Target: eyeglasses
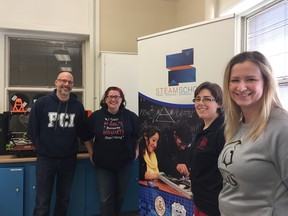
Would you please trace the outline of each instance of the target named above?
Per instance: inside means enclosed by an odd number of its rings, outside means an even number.
[[[185,143],[177,136],[176,136],[178,144],[180,144],[178,145],[182,147],[180,148],[186,149],[184,148],[189,148],[191,145],[191,143]]]
[[[106,97],[110,100],[115,99],[115,100],[119,100],[121,97],[122,96],[116,95],[112,96],[114,95],[109,95]]]
[[[62,83],[60,84],[64,84],[68,83],[69,85],[73,85],[74,83],[74,82],[69,80],[63,79],[56,79]]]
[[[192,101],[195,103],[200,103],[202,101],[204,103],[211,103],[211,102],[216,100],[214,98],[204,97],[203,98],[197,97],[199,98],[194,98]]]

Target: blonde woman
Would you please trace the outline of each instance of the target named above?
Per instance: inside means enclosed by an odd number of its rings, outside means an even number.
[[[231,59],[226,68],[223,88],[225,115],[225,133],[226,143],[224,148],[218,159],[218,166],[223,178],[223,188],[219,196],[219,206],[221,215],[226,216],[248,215],[275,216],[283,216],[288,214],[288,114],[283,108],[278,98],[276,89],[277,85],[274,79],[271,67],[264,55],[257,51],[240,53]]]

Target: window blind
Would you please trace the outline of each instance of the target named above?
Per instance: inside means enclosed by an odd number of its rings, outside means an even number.
[[[267,57],[271,64],[273,68],[274,73],[279,80],[283,79],[284,81],[286,78],[288,83],[288,1],[286,0],[263,11],[257,13],[252,16],[247,18],[247,50],[257,50],[263,53]]]

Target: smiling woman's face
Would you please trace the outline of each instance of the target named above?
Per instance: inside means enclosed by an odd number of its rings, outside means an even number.
[[[147,136],[143,136],[145,137],[147,149],[148,153],[152,153],[157,147],[158,142],[159,138],[159,134],[157,133],[154,134],[154,135],[149,138]]]
[[[229,90],[232,100],[234,100],[236,104],[240,106],[241,110],[253,109],[257,106],[259,106],[258,102],[261,98],[263,94],[264,86],[264,80],[261,71],[257,65],[249,61],[244,61],[246,62],[236,64],[232,67],[231,71],[229,87]]]
[[[117,113],[119,110],[119,108],[122,102],[122,97],[120,96],[120,92],[115,90],[110,90],[108,94],[105,99],[105,101],[108,107],[108,111],[112,113]]]

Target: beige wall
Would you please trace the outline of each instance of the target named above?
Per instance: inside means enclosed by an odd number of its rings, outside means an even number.
[[[229,8],[241,0],[100,0],[100,51],[131,52],[137,52],[137,38],[178,27],[195,23],[215,18],[219,16],[220,12]]]
[[[187,25],[205,20],[205,0],[179,0],[177,6],[177,27]]]
[[[216,1],[219,0],[100,0],[100,50],[103,51],[130,52],[137,52],[137,38],[147,35],[194,23],[204,21],[206,16],[205,12],[207,6],[207,2]]]
[[[137,52],[137,38],[143,36],[177,27],[177,2],[170,0],[100,0],[100,51]]]
[[[218,0],[219,2],[219,11],[221,12],[225,11],[230,8],[234,5],[241,1],[242,0]]]

